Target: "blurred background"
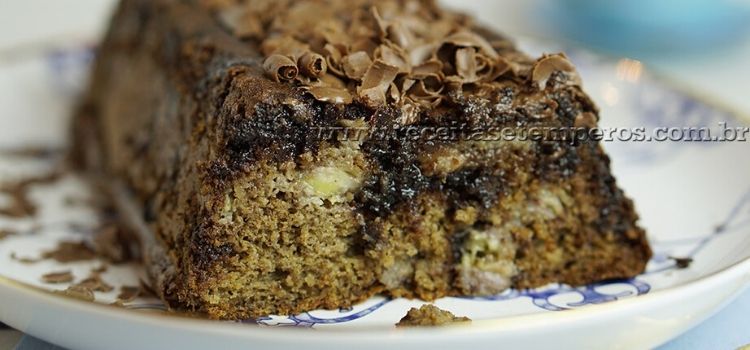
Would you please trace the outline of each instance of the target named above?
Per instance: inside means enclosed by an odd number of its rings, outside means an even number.
[[[584,47],[597,52],[615,56],[625,56],[643,61],[652,71],[679,82],[684,88],[699,92],[746,115],[750,113],[750,100],[747,96],[750,87],[750,0],[439,0],[446,5],[475,15],[484,23],[515,37],[524,36]],[[116,0],[0,0],[0,61],[10,59],[45,43],[86,39],[95,42],[90,33],[101,32]],[[71,17],[60,13],[73,13],[72,9],[79,9],[80,16]]]
[[[572,46],[583,47],[601,54],[637,59],[643,62],[648,69],[677,83],[683,88],[702,95],[745,115],[750,115],[750,0],[494,0],[443,0],[446,5],[470,12],[482,21],[512,36],[522,36],[543,39]]]

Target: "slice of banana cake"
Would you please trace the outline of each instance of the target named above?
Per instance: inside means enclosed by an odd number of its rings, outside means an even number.
[[[496,294],[508,288],[538,287],[553,282],[581,285],[602,280],[633,277],[642,272],[652,253],[631,202],[616,185],[606,156],[596,138],[559,137],[567,130],[592,130],[598,122],[598,110],[583,90],[574,66],[560,53],[534,59],[518,51],[508,39],[476,25],[466,16],[444,10],[427,0],[262,0],[232,1],[122,0],[99,52],[90,87],[74,122],[74,151],[83,169],[101,179],[123,183],[149,233],[144,245],[145,259],[158,294],[173,308],[204,312],[211,318],[236,319],[349,306],[377,294],[430,300],[444,296]]]

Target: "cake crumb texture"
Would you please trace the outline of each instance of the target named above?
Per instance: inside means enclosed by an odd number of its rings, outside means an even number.
[[[472,321],[467,317],[458,317],[449,311],[443,310],[432,304],[426,304],[418,308],[411,308],[403,318],[395,325],[398,327],[412,327],[435,326],[443,326],[457,323],[470,322]]]

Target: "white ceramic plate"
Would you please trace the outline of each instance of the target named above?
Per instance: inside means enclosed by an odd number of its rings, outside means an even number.
[[[656,252],[647,273],[632,280],[604,283],[581,288],[553,285],[535,290],[511,291],[489,298],[447,298],[436,301],[437,306],[474,319],[471,325],[436,329],[395,329],[393,325],[418,301],[374,298],[352,309],[310,312],[291,316],[276,316],[236,323],[190,319],[141,311],[162,309],[157,300],[140,298],[123,309],[104,305],[113,301],[117,292],[97,293],[97,303],[88,303],[51,294],[44,290],[65,289],[66,285],[44,285],[39,278],[50,271],[71,270],[80,281],[98,261],[64,264],[45,261],[26,265],[10,258],[12,252],[21,257],[35,257],[61,240],[89,238],[97,220],[91,207],[69,204],[89,197],[91,189],[77,177],[67,174],[54,183],[35,187],[31,195],[41,209],[34,219],[12,219],[0,217],[0,229],[11,229],[20,233],[0,240],[0,321],[52,343],[75,349],[226,348],[328,349],[338,347],[409,349],[419,346],[435,349],[519,347],[528,348],[649,348],[664,343],[719,310],[743,289],[750,278],[750,146],[747,141],[723,142],[650,142],[618,141],[605,143],[621,186],[633,197]],[[0,64],[0,149],[29,145],[64,146],[68,113],[92,55],[85,46],[77,46],[28,56]],[[604,127],[646,127],[649,132],[658,127],[705,126],[719,132],[721,121],[732,127],[746,125],[732,115],[665,85],[645,72],[638,62],[603,58],[574,50],[566,50],[582,72],[586,88],[601,106]],[[54,164],[53,160],[16,157],[0,154],[0,182],[47,172]],[[113,286],[136,285],[143,272],[135,265],[112,266],[103,278]],[[670,256],[695,259],[688,269],[678,269]],[[526,50],[539,54],[539,45],[525,45]],[[8,199],[0,196],[0,207]]]

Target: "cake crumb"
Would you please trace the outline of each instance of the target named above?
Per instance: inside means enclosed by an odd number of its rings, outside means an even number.
[[[687,257],[670,257],[670,259],[674,260],[675,264],[675,266],[679,269],[686,269],[690,267],[694,261],[693,258]]]
[[[441,326],[457,323],[470,322],[472,321],[467,317],[458,317],[449,311],[443,310],[431,304],[425,304],[418,309],[416,308],[411,308],[405,316],[395,325],[398,327]]]

